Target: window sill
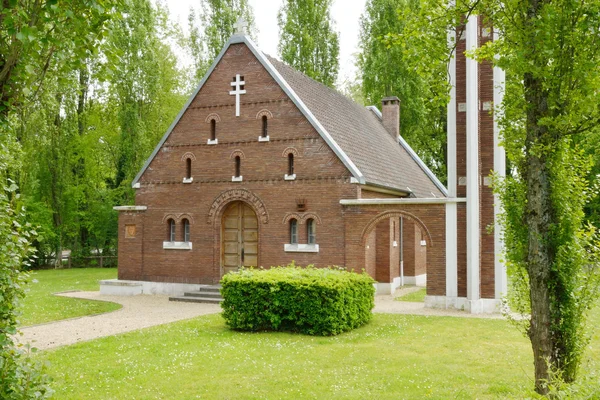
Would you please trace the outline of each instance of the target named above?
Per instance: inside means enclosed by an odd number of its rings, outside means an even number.
[[[235,177],[237,176],[232,176],[232,182],[242,182],[243,180],[243,176],[241,176]]]
[[[163,249],[178,250],[191,250],[192,248],[192,242],[179,242],[175,241],[175,242],[168,241],[164,241],[163,244]]]
[[[213,140],[209,139],[208,138],[207,145],[214,145],[218,144],[218,138]]]
[[[263,137],[264,136],[259,136],[258,139],[259,142],[268,142],[270,141],[270,137],[269,136]]]
[[[191,178],[183,178],[183,183],[185,184],[189,184],[193,182],[193,177],[189,177]]]
[[[296,178],[296,174],[292,174],[292,175],[285,174],[284,176],[284,180],[288,181],[295,180]]]
[[[308,253],[318,253],[319,251],[319,245],[317,244],[284,244],[284,251],[287,252]]]

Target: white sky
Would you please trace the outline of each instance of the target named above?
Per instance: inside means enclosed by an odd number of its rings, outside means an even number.
[[[336,23],[335,28],[340,33],[340,67],[338,77],[338,82],[342,82],[347,79],[353,79],[356,69],[354,65],[354,59],[352,55],[358,51],[359,19],[364,9],[366,0],[334,0],[330,14]],[[264,52],[277,58],[277,47],[279,36],[277,21],[277,14],[284,0],[248,0],[254,11],[256,25],[259,30],[257,41],[258,47]],[[185,32],[187,29],[187,16],[191,7],[199,8],[199,0],[163,0],[168,7],[173,20],[179,23]]]

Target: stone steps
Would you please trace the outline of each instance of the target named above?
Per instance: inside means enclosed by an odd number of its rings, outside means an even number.
[[[191,302],[202,303],[212,303],[217,304],[223,301],[220,292],[221,285],[202,285],[198,291],[188,292],[184,292],[183,296],[173,296],[168,299],[171,301]]]

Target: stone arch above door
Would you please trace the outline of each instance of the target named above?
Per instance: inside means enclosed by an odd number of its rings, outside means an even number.
[[[267,210],[263,202],[256,194],[245,189],[233,189],[224,191],[217,196],[210,207],[207,219],[207,224],[215,224],[215,219],[220,217],[222,211],[226,205],[234,201],[242,201],[250,205],[254,210],[259,220],[264,224],[268,223],[269,217]]]

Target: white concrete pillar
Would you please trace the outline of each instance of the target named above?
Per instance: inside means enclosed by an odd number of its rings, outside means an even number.
[[[479,219],[480,205],[479,186],[480,182],[479,163],[479,134],[478,130],[479,110],[478,77],[478,64],[476,60],[466,57],[466,90],[467,94],[466,101],[466,137],[467,169],[466,173],[467,183],[467,298],[472,301],[480,299],[480,236]],[[466,51],[474,51],[478,45],[478,15],[471,15],[468,19],[466,30]]]
[[[457,157],[456,134],[456,50],[454,50],[449,63],[450,93],[450,100],[447,111],[447,165],[448,187],[448,197],[452,198],[456,198],[457,194]],[[458,296],[457,275],[457,252],[458,242],[457,238],[458,234],[457,229],[457,203],[448,203],[446,206],[446,294],[447,298],[455,298]],[[449,30],[448,37],[448,46],[455,49],[456,30]]]
[[[498,121],[501,117],[501,105],[504,97],[505,81],[505,71],[498,67],[494,67],[493,71],[494,91],[493,95],[494,113],[494,171],[500,177],[505,177],[506,164],[505,151],[504,147],[500,145],[500,130]],[[494,229],[495,242],[494,246],[495,254],[495,299],[501,299],[507,292],[507,276],[506,267],[502,261],[502,253],[504,252],[503,231],[501,226],[498,222],[498,216],[502,211],[500,200],[498,195],[494,193],[494,218],[495,222]],[[499,39],[498,31],[494,30],[494,41]]]

